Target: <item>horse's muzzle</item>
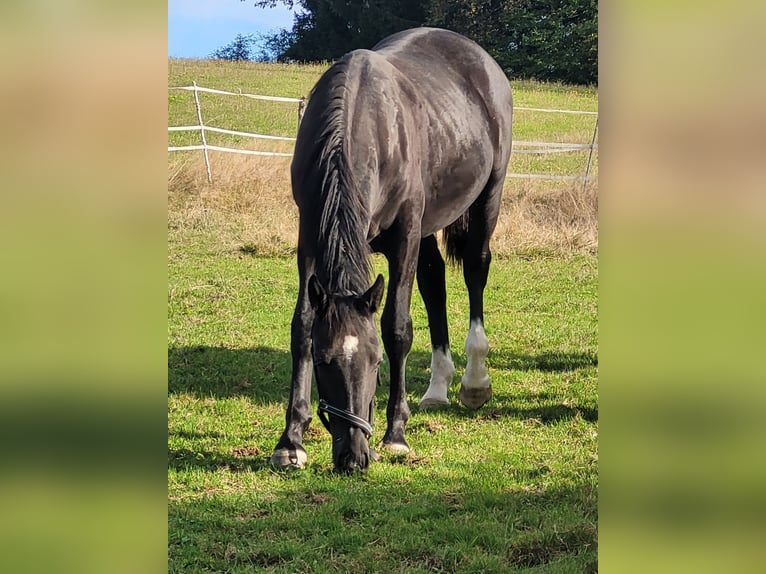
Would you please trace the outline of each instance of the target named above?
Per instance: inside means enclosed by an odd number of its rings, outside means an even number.
[[[357,473],[366,474],[369,468],[369,462],[359,461],[352,456],[354,455],[350,455],[334,468],[338,472],[350,475]]]
[[[352,427],[343,433],[338,441],[334,442],[333,455],[334,464],[336,471],[351,474],[357,472],[366,473],[369,467],[371,456],[371,451],[368,444],[367,438],[363,432],[356,428]]]

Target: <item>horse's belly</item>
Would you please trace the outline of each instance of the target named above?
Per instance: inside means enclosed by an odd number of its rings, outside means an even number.
[[[451,167],[434,174],[425,190],[425,204],[421,227],[423,238],[442,229],[453,222],[465,212],[481,193],[488,181],[491,168],[491,163],[482,161],[463,161],[452,165]]]

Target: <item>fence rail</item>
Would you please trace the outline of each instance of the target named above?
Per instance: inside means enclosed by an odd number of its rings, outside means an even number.
[[[212,176],[209,159],[208,151],[264,156],[291,157],[293,153],[260,151],[211,145],[207,143],[206,132],[218,133],[260,139],[284,141],[296,141],[294,137],[279,136],[238,131],[209,126],[203,123],[201,106],[199,100],[199,92],[223,95],[238,96],[261,100],[298,104],[298,125],[300,122],[305,104],[305,98],[297,98],[261,95],[227,91],[197,86],[195,81],[192,86],[178,86],[168,88],[172,90],[193,91],[198,121],[198,126],[168,126],[168,132],[200,131],[202,145],[176,146],[168,146],[168,152],[189,151],[203,151],[208,177],[208,181],[212,183]],[[591,143],[565,143],[518,141],[513,142],[513,155],[556,154],[589,151],[584,175],[533,174],[515,173],[507,173],[505,178],[565,181],[582,181],[584,186],[587,181],[594,179],[590,174],[593,152],[598,150],[598,146],[595,142],[598,128],[598,112],[592,111],[538,108],[515,106],[513,110],[518,110],[543,113],[556,113],[590,115],[596,116]]]
[[[196,86],[196,82],[194,86],[186,86],[170,87],[169,89],[194,91],[199,92],[212,93],[222,95],[231,95],[263,100],[293,103],[298,103],[305,100],[302,98],[298,98],[250,94],[239,92],[232,92]]]
[[[292,137],[276,136],[229,130],[214,127],[195,125],[197,126],[183,126],[169,127],[167,131],[199,131],[202,129],[212,132],[247,137],[273,140],[292,141],[296,141],[296,138]]]
[[[536,112],[553,113],[577,114],[588,115],[598,115],[598,112],[592,111],[572,110],[556,109],[552,109],[536,108],[528,107],[514,106],[514,110],[532,111]]]

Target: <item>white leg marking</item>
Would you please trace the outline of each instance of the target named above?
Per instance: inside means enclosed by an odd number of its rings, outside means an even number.
[[[357,337],[351,335],[347,335],[344,340],[343,345],[344,358],[349,362],[358,349],[358,345],[359,341]]]
[[[488,374],[485,361],[489,350],[489,345],[482,322],[479,320],[472,320],[465,345],[465,349],[467,360],[466,370],[462,378],[462,386],[467,389],[486,388],[490,388],[490,378]]]
[[[451,384],[455,369],[450,350],[447,347],[446,351],[432,349],[431,370],[431,376],[429,386],[427,390],[421,399],[420,404],[421,407],[444,405],[449,405],[449,401],[447,397],[448,388]]]

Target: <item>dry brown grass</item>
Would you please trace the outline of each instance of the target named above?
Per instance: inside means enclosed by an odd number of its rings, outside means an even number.
[[[598,250],[598,182],[590,182],[583,188],[582,182],[569,182],[534,180],[507,180],[504,191],[501,212],[493,239],[493,251],[500,255],[536,251],[569,252],[580,251],[594,253]]]
[[[262,255],[284,255],[294,252],[297,242],[298,212],[292,198],[289,175],[290,157],[265,157],[212,153],[210,158],[213,183],[208,184],[205,166],[200,153],[171,158],[168,179],[169,226],[176,229],[190,229],[217,235],[222,248],[228,250],[240,250]]]
[[[298,214],[292,199],[289,175],[290,158],[246,156],[211,152],[212,185],[208,183],[201,152],[172,154],[169,161],[168,192],[169,224],[171,229],[192,230],[215,235],[223,250],[239,250],[262,255],[286,255],[294,252],[297,240]],[[501,213],[492,243],[493,253],[499,256],[545,252],[596,252],[598,247],[598,185],[592,181],[583,189],[582,182],[554,182],[535,180],[507,180],[505,188]]]

